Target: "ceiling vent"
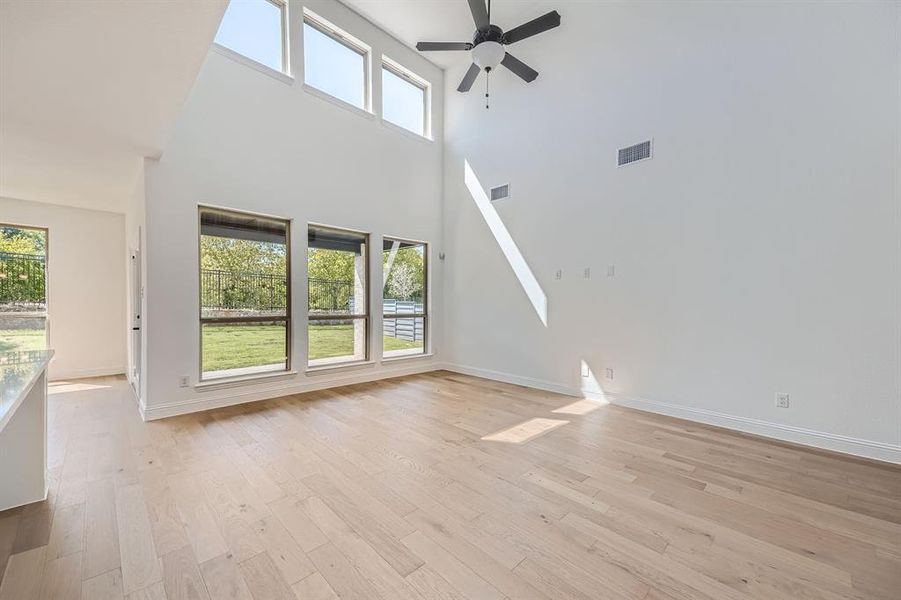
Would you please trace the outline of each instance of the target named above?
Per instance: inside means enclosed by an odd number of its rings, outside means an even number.
[[[651,158],[651,141],[649,140],[631,146],[619,149],[617,155],[617,166],[623,166],[635,162]]]
[[[507,198],[510,196],[510,188],[509,184],[502,184],[504,185],[497,186],[490,189],[490,197],[491,201],[494,201]]]

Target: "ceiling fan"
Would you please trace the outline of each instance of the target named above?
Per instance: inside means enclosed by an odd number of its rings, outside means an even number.
[[[525,81],[530,82],[537,78],[538,72],[505,51],[504,46],[509,45],[551,29],[560,25],[560,13],[553,11],[505,32],[499,26],[490,23],[490,0],[486,8],[485,0],[468,0],[469,5],[476,27],[472,42],[420,42],[415,45],[418,51],[471,51],[473,61],[457,89],[460,92],[468,92],[482,69],[488,74],[499,65],[503,65]]]

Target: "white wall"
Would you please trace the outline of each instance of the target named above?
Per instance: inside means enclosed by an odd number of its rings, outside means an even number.
[[[559,2],[563,26],[508,49],[541,72],[536,82],[527,85],[502,69],[491,77],[492,107],[486,112],[482,95],[452,92],[468,64],[447,70],[445,190],[446,295],[448,359],[473,372],[569,391],[580,388],[580,361],[586,361],[610,397],[634,406],[852,452],[901,461],[901,186],[900,5],[896,3],[660,2],[622,3]],[[548,327],[541,324],[463,183],[463,160],[467,158],[485,187],[511,182],[512,198],[494,204],[549,299]],[[616,169],[615,149],[654,137],[653,160]],[[792,408],[776,409],[774,393],[790,392]],[[615,278],[606,277],[607,265],[615,265]]]
[[[328,374],[306,375],[306,331],[303,317],[306,311],[305,234],[308,221],[371,232],[373,248],[380,248],[380,235],[396,235],[432,243],[432,311],[441,315],[441,263],[437,258],[441,240],[443,72],[336,1],[303,3],[315,12],[372,46],[375,116],[365,116],[306,91],[302,84],[301,3],[291,2],[290,17],[294,82],[265,74],[212,49],[159,163],[146,162],[146,280],[147,384],[144,413],[149,418],[386,375],[432,368],[435,359],[422,358],[381,364],[378,344],[372,345],[374,364]],[[259,383],[203,391],[194,387],[199,373],[198,238],[197,204],[208,204],[292,218],[294,341],[293,366],[300,372],[295,376]],[[380,82],[379,59],[383,52],[432,83],[435,141],[419,139],[383,124],[378,117]],[[380,306],[380,253],[376,251],[370,274],[373,306]],[[438,354],[442,343],[440,319],[433,319],[433,350]],[[191,377],[191,387],[178,387],[182,374]],[[373,315],[372,330],[380,331],[380,315]]]
[[[47,228],[49,277],[48,290],[49,327],[48,344],[56,353],[48,372],[52,379],[74,378],[123,373],[126,365],[125,336],[125,284],[124,217],[119,214],[4,198],[0,198],[0,222]]]

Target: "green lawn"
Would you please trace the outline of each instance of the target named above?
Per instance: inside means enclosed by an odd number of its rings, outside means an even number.
[[[273,325],[256,325],[242,326],[208,325],[203,328],[203,359],[204,371],[212,371],[239,368],[257,365],[275,364],[284,361],[285,341],[285,327]],[[309,327],[309,359],[317,359],[353,355],[353,325],[319,325]],[[422,342],[415,343],[389,337],[384,337],[385,351],[421,348]]]
[[[42,350],[46,348],[45,332],[43,330],[31,329],[17,329],[15,330],[0,330],[0,352],[15,351]]]

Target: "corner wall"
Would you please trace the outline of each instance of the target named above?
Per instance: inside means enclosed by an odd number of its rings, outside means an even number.
[[[76,208],[39,202],[0,198],[0,223],[48,228],[48,346],[56,352],[49,368],[49,377],[55,380],[125,373],[126,368],[125,329],[125,285],[124,220],[121,214]]]
[[[289,11],[293,81],[263,73],[215,49],[211,50],[160,160],[146,162],[146,291],[147,369],[144,416],[153,418],[324,387],[432,369],[442,351],[442,262],[436,258],[442,247],[441,217],[443,136],[443,72],[337,1],[291,3]],[[306,374],[306,227],[310,222],[370,232],[372,248],[380,248],[382,234],[430,242],[431,294],[432,349],[436,356],[381,363],[379,344],[373,344],[371,364],[314,374]],[[199,377],[198,203],[292,218],[293,368],[299,373],[276,379],[201,389],[195,386]],[[372,46],[374,115],[365,115],[308,92],[303,85],[301,43],[302,5]],[[384,53],[432,83],[434,142],[409,135],[379,121],[380,57]],[[381,306],[380,252],[370,262],[370,306]],[[371,314],[371,329],[381,331],[381,314]],[[179,387],[180,376],[190,377],[190,387]]]
[[[446,317],[449,323],[446,359],[465,372],[574,393],[582,387],[581,364],[584,360],[610,399],[631,406],[853,453],[901,462],[901,92],[901,6],[886,3],[607,3],[569,2],[560,7],[563,26],[508,48],[541,75],[529,85],[502,69],[491,76],[491,109],[486,111],[481,94],[448,92],[445,159]],[[463,160],[468,160],[484,188],[510,182],[513,197],[492,204],[546,295],[549,309],[547,328],[540,321],[493,234],[464,184]],[[617,169],[616,149],[653,138],[653,159]],[[446,71],[446,88],[453,91],[468,64]],[[790,393],[791,408],[775,408],[775,393]]]

